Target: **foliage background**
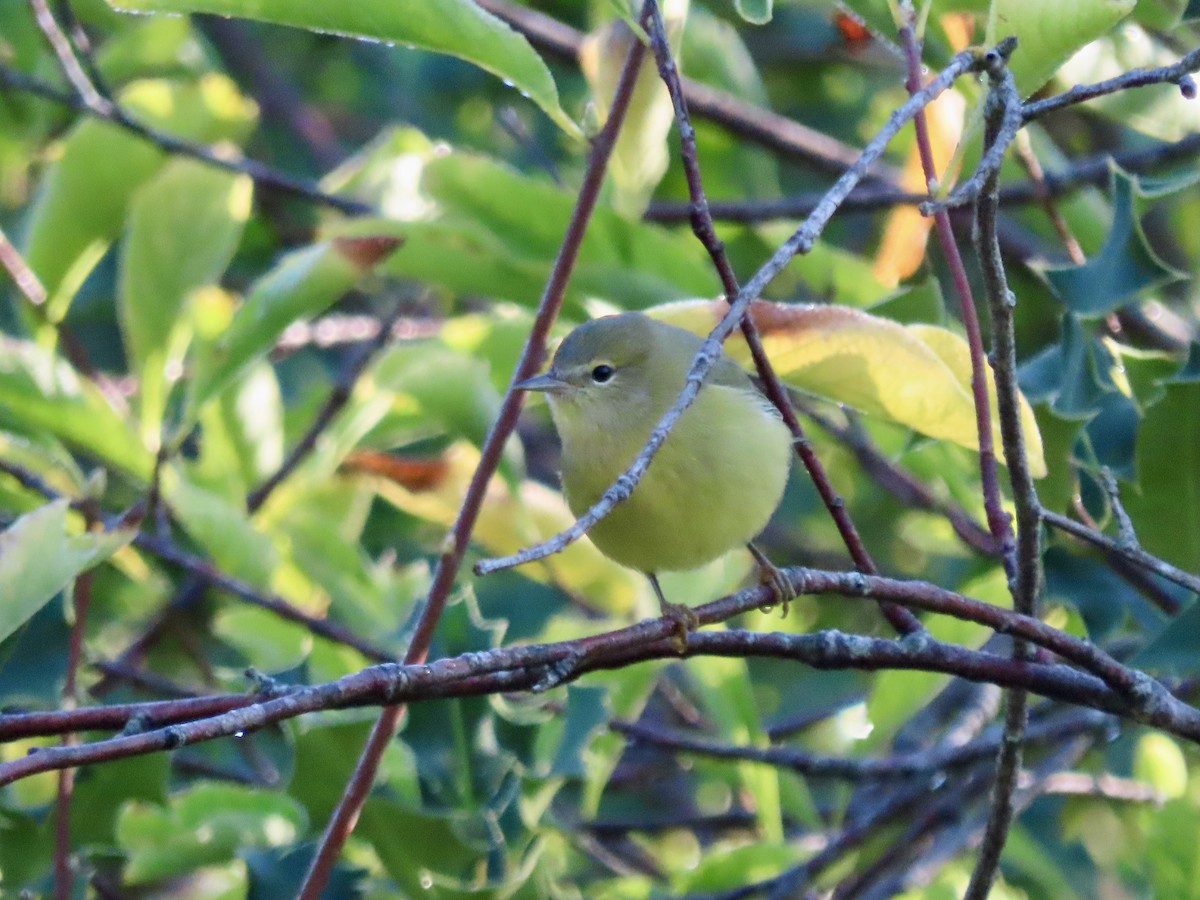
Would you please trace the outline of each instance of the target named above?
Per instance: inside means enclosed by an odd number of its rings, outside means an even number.
[[[5,283],[0,374],[0,510],[12,526],[0,540],[0,706],[13,711],[246,690],[248,665],[282,683],[321,683],[404,651],[442,541],[507,384],[577,192],[586,147],[573,122],[594,123],[596,98],[576,63],[545,52],[558,102],[523,49],[493,63],[542,105],[467,60],[483,52],[452,3],[420,20],[410,3],[359,2],[364,20],[307,22],[329,30],[401,29],[384,36],[445,47],[450,55],[237,19],[127,15],[94,0],[66,7],[91,40],[94,80],[140,123],[271,166],[373,207],[361,216],[208,164],[40,94],[73,95],[26,2],[0,0],[0,223],[46,290],[41,305]],[[731,890],[805,860],[838,835],[874,788],[749,761],[730,761],[626,739],[616,721],[701,736],[724,745],[785,746],[837,757],[889,756],[941,742],[994,738],[998,689],[970,690],[923,713],[950,680],[927,672],[818,671],[780,660],[699,658],[599,672],[550,693],[424,701],[411,705],[327,896],[646,896]],[[1199,106],[1165,84],[1071,108],[1028,127],[1030,150],[1050,173],[1075,171],[1092,154],[1175,154],[1145,177],[1107,171],[1054,204],[1089,261],[1075,265],[1042,205],[1005,207],[1006,253],[1016,303],[1021,379],[1045,444],[1044,506],[1118,529],[1102,468],[1115,475],[1142,547],[1189,571],[1200,569],[1200,357],[1196,337],[1200,204],[1194,160]],[[329,711],[240,737],[81,769],[69,809],[74,890],[96,896],[285,896],[292,893],[378,710]],[[1132,791],[1034,792],[1005,849],[1000,896],[1190,896],[1200,891],[1200,780],[1194,746],[1108,717],[1030,752],[1031,772],[1108,774]],[[686,74],[860,147],[904,99],[901,62],[882,38],[850,47],[824,2],[779,2],[768,25],[749,25],[730,2],[692,2],[678,42]],[[855,458],[854,444],[813,427],[815,447],[884,573],[924,579],[1003,606],[1010,603],[1001,565],[954,536],[945,508],[982,519],[977,456],[967,447],[927,437],[939,415],[904,425],[809,399],[930,489],[934,510],[887,492]],[[688,195],[673,143],[661,181],[652,164],[670,120],[651,104],[637,112],[572,276],[558,332],[594,313],[718,295],[721,283],[676,207]],[[1053,73],[1054,90],[1173,60],[1197,43],[1184,3],[1071,4],[1050,24],[1033,3],[933,3],[924,60],[938,67],[963,40],[984,41],[988,19],[1013,23],[1026,40],[1013,62],[1027,94]],[[598,633],[655,610],[642,581],[581,545],[540,565],[481,579],[461,574],[430,657]],[[1186,687],[1198,669],[1192,594],[1057,533],[1046,541],[1044,617]],[[943,301],[944,271],[911,212],[840,213],[818,248],[770,285],[768,299],[855,306],[900,323],[960,328]],[[931,897],[961,892],[986,807],[987,758],[923,784],[913,809],[929,813],[924,850],[890,861],[919,817],[880,823],[820,877],[829,887],[866,872]],[[766,205],[827,187],[832,164],[769,149],[713,119],[694,122],[708,196],[746,207],[719,227],[736,271],[749,275],[796,223]],[[512,551],[570,522],[555,485],[555,443],[543,410],[532,409],[508,447],[468,559]],[[50,772],[0,789],[0,883],[6,893],[49,891],[54,871],[56,776]],[[776,562],[848,569],[846,550],[800,467],[763,542]],[[824,596],[798,601],[786,621],[756,611],[733,624],[759,631],[889,633],[874,606]],[[738,554],[666,581],[668,595],[698,603],[736,589],[750,569]],[[11,475],[24,472],[106,516],[154,507],[139,529],[85,534],[85,518]],[[77,688],[67,687],[74,576],[94,565]],[[340,386],[345,403],[278,487],[258,493]],[[981,90],[967,81],[934,120],[940,151],[953,147]],[[585,33],[612,16],[612,4],[542,3],[530,6]],[[288,619],[213,585],[198,560],[302,612]],[[975,647],[989,636],[977,623],[925,616],[935,637]],[[914,190],[910,131],[893,145],[882,177]],[[866,333],[832,380],[885,349]],[[884,4],[850,4],[889,39],[894,30]],[[342,237],[402,237],[356,257]],[[382,321],[397,337],[353,367]],[[0,744],[0,759],[18,759],[44,737]],[[328,621],[356,635],[357,647],[313,629]],[[905,382],[869,381],[876,400]],[[808,353],[799,334],[779,352]],[[1010,159],[1005,182],[1029,179]],[[600,67],[620,59],[598,44]],[[1034,717],[1064,714],[1047,700]]]

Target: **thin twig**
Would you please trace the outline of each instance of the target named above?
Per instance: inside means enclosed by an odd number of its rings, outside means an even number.
[[[326,399],[303,434],[277,469],[247,495],[246,503],[249,513],[255,513],[273,492],[296,468],[315,447],[321,435],[349,400],[356,385],[370,363],[388,344],[394,327],[407,304],[401,300],[378,324],[378,330],[374,336],[344,367]]]
[[[146,124],[134,118],[117,103],[106,110],[91,106],[76,96],[59,90],[43,80],[0,64],[0,88],[24,91],[71,108],[115,125],[156,145],[168,153],[189,157],[221,169],[247,175],[258,185],[296,196],[337,210],[348,215],[362,215],[374,212],[376,207],[357,199],[335,195],[322,190],[316,183],[290,174],[248,157],[229,146],[213,147],[189,141]]]
[[[1045,173],[1031,143],[1028,131],[1021,130],[1012,144],[1013,155],[1025,170],[1038,201],[1063,245],[1069,259],[1076,265],[1086,264],[1086,257],[1080,243],[1071,230],[1048,187]],[[1002,195],[999,202],[1003,204]]]
[[[910,779],[914,776],[939,776],[948,771],[970,765],[995,754],[1002,740],[998,730],[990,735],[963,745],[876,758],[839,757],[811,753],[792,747],[761,747],[734,745],[641,723],[614,721],[609,724],[610,729],[636,741],[692,755],[731,760],[746,760],[789,769],[808,778],[836,779],[855,782]],[[1109,716],[1088,710],[1058,721],[1052,720],[1030,727],[1026,741],[1051,741],[1088,732],[1108,732],[1114,719]]]
[[[694,130],[691,124],[678,70],[672,56],[664,24],[656,0],[646,0],[651,12],[649,36],[660,74],[672,99],[681,145],[681,157],[692,205],[691,223],[693,232],[707,251],[723,284],[726,300],[731,303],[742,292],[708,209],[699,164]],[[878,570],[854,524],[844,501],[834,487],[795,414],[789,394],[769,360],[752,317],[743,316],[740,326],[766,393],[792,434],[793,444],[854,562],[860,572],[874,575]],[[893,606],[884,606],[883,613],[901,634],[921,630],[920,622],[908,612]]]
[[[75,55],[69,39],[60,26],[50,10],[46,0],[28,0],[36,22],[58,62],[60,67],[79,99],[85,106],[101,115],[108,115],[112,110],[112,104],[101,95],[81,66]]]
[[[944,199],[926,201],[919,207],[927,215],[936,210],[971,204],[976,201],[985,185],[995,181],[1008,148],[1024,124],[1020,99],[1014,88],[1013,92],[1005,94],[1003,106],[997,107],[997,111],[993,139],[985,145],[983,156],[971,176],[960,184]],[[1016,38],[1008,38],[982,55],[988,72],[1005,66],[1008,58],[1016,47]]]
[[[1191,84],[1190,74],[1200,70],[1200,48],[1196,48],[1181,58],[1177,63],[1161,67],[1133,69],[1113,78],[1087,85],[1077,85],[1062,93],[1040,100],[1025,103],[1022,109],[1022,118],[1027,122],[1052,112],[1101,96],[1143,86],[1168,83],[1179,84],[1187,96],[1187,85]],[[1194,96],[1194,84],[1191,89]]]
[[[942,805],[943,815],[912,836],[913,846],[920,847],[921,853],[904,854],[890,872],[880,869],[873,873],[873,883],[859,882],[856,897],[860,900],[886,900],[912,887],[917,887],[931,880],[943,864],[978,842],[985,814],[974,802],[983,792],[984,784],[955,785]],[[1024,809],[1041,794],[1042,778],[1073,765],[1093,744],[1085,735],[1056,746],[1019,778],[1020,785],[1013,798],[1015,809]]]
[[[74,769],[59,770],[54,815],[54,874],[53,893],[56,900],[68,900],[72,895],[72,870],[70,854],[70,824],[74,779]],[[89,569],[76,577],[72,593],[74,615],[69,636],[67,663],[62,694],[65,709],[73,709],[78,703],[77,676],[83,652],[83,643],[92,588],[93,572]],[[62,735],[60,746],[72,746],[79,741],[74,731]]]
[[[1137,547],[1129,547],[1098,531],[1061,514],[1042,508],[1039,513],[1042,520],[1055,527],[1106,551],[1117,555],[1163,578],[1200,595],[1200,577],[1178,568],[1167,562]]]
[[[424,611],[418,622],[405,657],[406,664],[423,661],[455,580],[490,480],[498,467],[505,443],[515,427],[525,396],[513,386],[536,372],[544,356],[547,337],[563,301],[568,280],[600,192],[609,159],[630,101],[646,50],[640,42],[633,42],[617,83],[607,122],[593,142],[584,178],[532,326],[495,421],[481,446],[481,456],[435,570]],[[403,711],[403,705],[388,705],[382,710],[323,834],[298,896],[299,900],[318,900],[341,848],[352,830],[365,801],[382,755],[393,735]]]
[[[1152,785],[1132,779],[1115,776],[1107,773],[1098,775],[1082,772],[1061,772],[1049,776],[1042,780],[1040,789],[1043,794],[1056,794],[1101,797],[1105,799],[1141,803],[1150,803],[1161,806],[1164,801],[1163,794]]]
[[[974,299],[963,261],[955,240],[947,208],[938,208],[928,211],[935,219],[935,231],[953,281],[970,353],[972,398],[974,405],[983,498],[989,530],[1001,550],[1007,569],[1011,572],[1012,533],[1008,517],[1003,509],[993,442],[992,423],[981,332]],[[912,96],[921,88],[922,69],[919,45],[911,24],[906,24],[900,27],[900,41],[905,53],[907,68],[906,86]],[[917,146],[928,188],[932,191],[938,180],[926,118],[922,109],[913,119]],[[993,50],[980,55],[980,64],[985,64],[997,55]]]
[[[1058,170],[1044,173],[1042,188],[1031,181],[1006,185],[1000,191],[1001,207],[1020,205],[1065,195],[1083,186],[1106,184],[1111,177],[1111,165],[1113,161],[1124,170],[1137,173],[1150,171],[1170,164],[1195,158],[1200,152],[1200,133],[1188,135],[1174,142],[1080,158]],[[782,219],[799,219],[811,213],[823,196],[817,191],[788,197],[768,199],[709,200],[709,208],[713,219],[749,223]],[[847,197],[841,208],[843,213],[873,212],[901,205],[916,205],[928,200],[928,194],[902,191],[894,187],[882,185],[858,188]],[[691,213],[691,201],[655,200],[648,209],[645,217],[650,221],[673,223],[688,221]]]
[[[67,360],[77,372],[94,380],[97,386],[114,405],[120,408],[124,401],[107,378],[98,377],[85,350],[75,337],[59,322],[49,322],[46,309],[47,292],[42,282],[4,232],[0,228],[0,264],[8,273],[21,295],[26,299],[33,314],[41,321],[53,327],[58,335],[63,353]]]
[[[643,449],[609,490],[569,528],[547,540],[510,556],[482,561],[475,566],[476,573],[482,575],[536,560],[561,550],[578,539],[617,504],[629,496],[675,423],[696,397],[707,373],[720,357],[722,343],[740,322],[748,306],[787,265],[795,255],[808,252],[846,196],[865,175],[871,163],[880,156],[888,143],[904,125],[961,75],[976,68],[980,64],[976,53],[964,52],[955,56],[947,67],[892,114],[876,136],[866,147],[858,161],[840,177],[806,221],[786,240],[743,287],[736,300],[731,300],[729,310],[702,344],[687,374],[684,386],[676,402],[657,423]]]
[[[42,307],[47,299],[47,293],[39,278],[28,265],[20,253],[10,241],[5,233],[0,228],[0,263],[9,274],[13,282],[21,293],[33,307]]]

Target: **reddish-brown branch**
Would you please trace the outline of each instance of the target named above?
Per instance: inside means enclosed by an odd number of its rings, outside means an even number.
[[[488,485],[500,461],[504,445],[515,427],[524,396],[512,386],[535,373],[543,359],[549,331],[560,309],[567,284],[604,179],[607,165],[629,103],[646,50],[640,43],[633,42],[616,87],[607,122],[592,144],[584,179],[539,305],[537,314],[498,414],[481,448],[481,460],[474,473],[448,539],[448,549],[440,556],[431,584],[426,607],[418,623],[405,656],[406,664],[423,661],[463,558]],[[300,900],[316,900],[322,891],[342,845],[352,830],[369,791],[380,759],[399,722],[404,707],[393,705],[385,707],[374,727],[319,844],[299,895]]]
[[[220,696],[105,708],[0,716],[0,739],[138,724],[138,733],[74,748],[44,749],[30,758],[0,764],[0,784],[39,771],[166,749],[249,730],[309,712],[351,706],[528,689],[544,681],[547,672],[569,661],[568,678],[598,668],[613,668],[678,654],[671,621],[651,619],[610,632],[558,643],[492,649],[420,665],[371,667],[332,683],[304,688],[280,688],[264,696]],[[1191,741],[1200,742],[1200,711],[1180,700],[1144,673],[1124,667],[1090,642],[1052,628],[1041,621],[928,584],[843,572],[794,568],[782,570],[799,593],[832,593],[850,599],[883,600],[980,623],[1039,644],[1086,668],[1087,672],[1062,664],[1028,662],[939,642],[922,632],[891,640],[828,631],[805,635],[763,634],[742,631],[698,632],[689,636],[689,654],[754,655],[790,659],[820,668],[919,669],[1034,691],[1044,696],[1150,724]],[[695,608],[701,624],[722,622],[759,606],[773,597],[770,586],[758,585]]]

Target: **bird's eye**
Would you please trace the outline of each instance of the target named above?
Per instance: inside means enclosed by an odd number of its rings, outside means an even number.
[[[612,366],[602,364],[597,366],[591,371],[591,376],[594,382],[602,384],[608,382],[613,376],[615,371]]]

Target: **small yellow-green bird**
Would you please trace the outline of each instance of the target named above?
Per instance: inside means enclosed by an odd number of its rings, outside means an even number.
[[[710,371],[696,399],[677,422],[631,495],[589,530],[589,536],[600,551],[618,563],[647,574],[664,614],[675,622],[680,639],[698,623],[692,609],[667,602],[655,573],[698,567],[743,544],[754,554],[764,578],[785,599],[776,571],[750,542],[762,530],[780,501],[787,480],[792,452],[791,434],[777,412],[733,359],[723,354]],[[547,372],[519,382],[517,389],[545,392],[562,445],[562,482],[568,505],[577,517],[595,503],[640,452],[654,427],[678,396],[702,339],[687,331],[634,312],[595,319],[577,327],[562,341]]]

